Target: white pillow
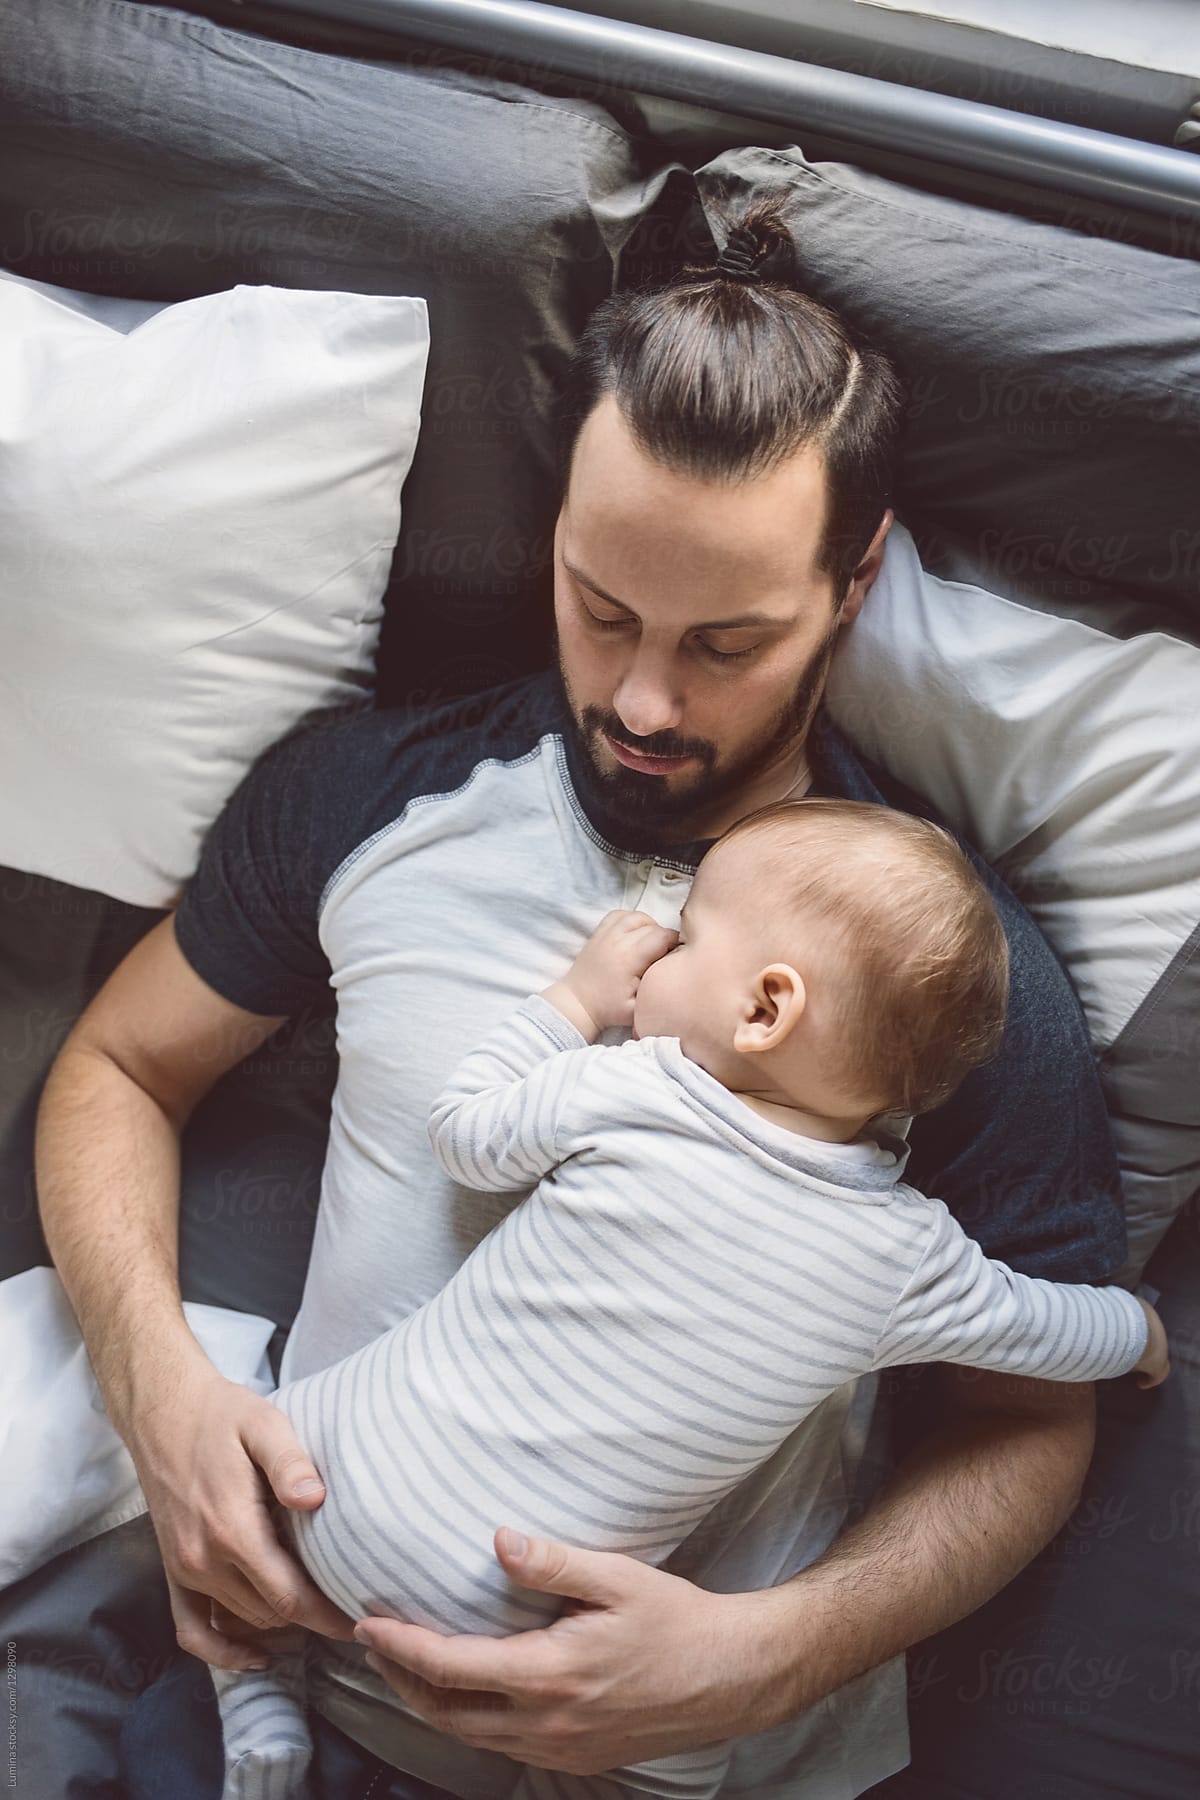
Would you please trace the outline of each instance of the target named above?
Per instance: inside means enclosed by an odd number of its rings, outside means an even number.
[[[932,802],[1003,873],[1065,963],[1082,1000],[1100,1064],[1123,1173],[1130,1241],[1126,1279],[1133,1280],[1175,1214],[1200,1184],[1200,778],[1200,649],[1158,632],[1120,641],[1077,620],[1050,616],[968,585],[936,579],[923,570],[908,532],[896,525],[888,538],[882,573],[834,657],[827,694],[833,718],[865,755]]]
[[[0,1282],[0,1451],[7,1474],[0,1488],[0,1591],[69,1549],[147,1511],[130,1454],[111,1424],[71,1306],[56,1270],[38,1266]],[[261,1394],[275,1388],[266,1349],[275,1329],[272,1320],[186,1300],[182,1308],[191,1331],[222,1375]]]
[[[149,907],[171,905],[193,871],[203,835],[256,755],[310,711],[370,688],[385,587],[400,523],[400,490],[416,449],[429,337],[424,299],[244,286],[171,306],[95,299],[0,274],[0,767],[0,862]]]

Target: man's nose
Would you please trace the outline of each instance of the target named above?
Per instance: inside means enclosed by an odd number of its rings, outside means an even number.
[[[634,656],[620,678],[613,696],[613,708],[633,737],[647,738],[664,731],[677,729],[683,715],[683,698],[673,674],[670,660],[660,655],[642,653]]]

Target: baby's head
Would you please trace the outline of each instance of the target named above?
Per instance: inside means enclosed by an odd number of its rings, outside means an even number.
[[[986,888],[950,835],[925,821],[884,807],[842,800],[813,799],[767,805],[736,823],[712,846],[698,871],[684,911],[679,945],[647,970],[638,992],[634,1024],[638,1036],[676,1035],[685,1053],[733,1091],[760,1093],[775,1088],[805,1110],[848,1119],[884,1112],[921,1113],[942,1104],[969,1072],[996,1051],[1002,1034],[1008,983],[1008,953],[1004,930]]]

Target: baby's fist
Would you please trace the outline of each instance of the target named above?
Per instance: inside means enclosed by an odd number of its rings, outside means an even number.
[[[1156,1310],[1139,1296],[1135,1296],[1147,1317],[1148,1331],[1147,1345],[1141,1358],[1135,1366],[1138,1385],[1144,1388],[1156,1387],[1164,1381],[1169,1371],[1169,1348],[1164,1326]]]
[[[620,909],[607,913],[594,930],[561,983],[554,985],[566,989],[585,1013],[595,1030],[583,1034],[591,1037],[608,1028],[632,1026],[636,991],[646,969],[674,946],[679,933],[661,926],[643,912]]]

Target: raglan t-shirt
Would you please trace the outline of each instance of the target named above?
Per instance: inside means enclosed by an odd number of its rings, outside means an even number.
[[[335,989],[339,1070],[308,1281],[280,1372],[285,1382],[325,1366],[385,1332],[437,1292],[514,1201],[454,1184],[436,1165],[427,1134],[428,1109],[454,1066],[525,997],[561,976],[601,917],[614,907],[637,908],[674,928],[704,845],[642,843],[596,801],[580,767],[557,674],[550,672],[417,717],[355,705],[309,723],[267,752],[245,778],[214,827],[175,920],[180,949],[201,978],[230,1001],[261,1015],[287,1015]],[[999,906],[1012,954],[1012,999],[1002,1050],[938,1112],[913,1123],[907,1179],[945,1202],[984,1250],[1024,1272],[1072,1281],[1102,1281],[1122,1264],[1124,1237],[1117,1170],[1087,1031],[1065,973],[1018,902],[974,856]],[[717,1590],[742,1591],[778,1584],[810,1563],[838,1533],[847,1511],[873,1396],[865,1380],[830,1395],[770,1460],[711,1512],[669,1561],[673,1571]],[[862,1791],[907,1760],[903,1662],[898,1657],[785,1726],[738,1740],[723,1796],[784,1792],[801,1800]],[[394,1764],[454,1793],[489,1800],[512,1793],[514,1764],[437,1733],[405,1714],[354,1647],[318,1640],[308,1677],[311,1702],[341,1729]],[[817,791],[930,811],[864,767],[823,718],[810,744]]]

